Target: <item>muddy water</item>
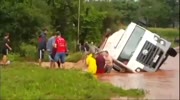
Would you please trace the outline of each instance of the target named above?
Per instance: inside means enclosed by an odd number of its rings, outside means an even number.
[[[131,73],[113,73],[100,75],[99,74],[98,79],[104,82],[109,82],[116,86],[121,87],[126,89],[133,88],[143,89],[147,92],[146,93],[145,99],[179,99],[179,54],[175,57],[168,57],[168,58],[159,71],[152,73],[145,72],[141,73],[135,73],[137,74]]]

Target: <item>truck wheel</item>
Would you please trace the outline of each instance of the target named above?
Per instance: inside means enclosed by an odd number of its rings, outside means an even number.
[[[164,59],[163,59],[159,66],[157,70],[161,67],[161,66],[167,59],[169,55],[167,53]]]
[[[170,49],[169,47],[169,51],[168,49],[167,54],[173,57],[174,57],[178,54],[177,53],[175,49],[171,47]]]
[[[115,71],[121,72],[125,72],[125,69],[119,66],[114,65],[113,68]]]
[[[138,68],[134,71],[139,72],[141,72],[141,70],[142,69]]]

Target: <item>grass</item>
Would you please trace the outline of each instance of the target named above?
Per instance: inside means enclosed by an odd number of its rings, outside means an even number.
[[[35,100],[37,99],[42,100],[47,99],[52,100],[56,99],[61,100],[68,100],[73,99],[77,100],[81,99],[86,100],[93,100],[102,99],[106,100],[111,98],[112,97],[118,97],[122,96],[133,97],[141,97],[144,95],[144,91],[140,90],[133,89],[131,90],[124,90],[121,88],[115,87],[110,84],[106,83],[102,83],[95,78],[91,75],[87,73],[82,73],[81,71],[75,70],[66,70],[48,69],[42,68],[30,63],[24,62],[13,62],[11,65],[1,68],[1,92],[0,99],[19,100],[26,100],[24,99]]]
[[[148,28],[149,30],[157,34],[163,38],[171,42],[172,43],[172,47],[174,47],[179,46],[179,43],[174,43],[174,39],[177,38],[179,38],[179,28]]]
[[[77,62],[82,59],[83,53],[81,52],[77,52],[75,53],[69,54],[66,59],[66,61],[71,62]]]

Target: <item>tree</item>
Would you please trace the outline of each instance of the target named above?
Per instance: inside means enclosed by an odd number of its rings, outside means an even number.
[[[1,30],[0,28],[0,33],[2,33],[2,34],[1,38],[5,32],[10,32],[12,43],[16,45],[13,45],[15,49],[16,50],[20,47],[16,46],[18,44],[22,42],[26,42],[28,43],[33,37],[34,39],[36,35],[35,33],[45,26],[50,25],[50,18],[47,14],[47,11],[48,13],[50,9],[47,6],[46,2],[45,2],[42,0],[39,1],[35,0],[13,0],[15,1],[9,0],[3,0],[5,1],[1,1],[0,14],[0,24]]]

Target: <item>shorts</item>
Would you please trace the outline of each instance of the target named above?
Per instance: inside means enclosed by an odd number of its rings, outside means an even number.
[[[56,62],[59,61],[62,63],[66,62],[65,61],[66,53],[56,53],[55,56],[55,60]]]
[[[38,49],[38,58],[40,59],[44,59],[44,50],[40,49]]]
[[[3,56],[4,55],[8,55],[8,49],[3,48],[2,51]]]

